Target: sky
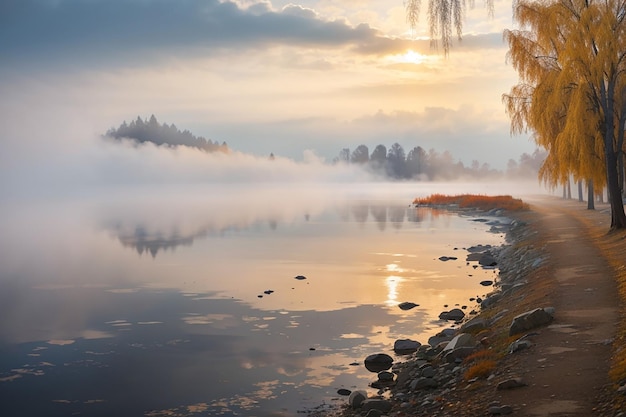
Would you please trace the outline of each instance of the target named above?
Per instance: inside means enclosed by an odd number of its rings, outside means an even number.
[[[407,152],[415,146],[440,151],[448,150],[467,166],[475,159],[501,169],[524,152],[533,153],[535,146],[529,136],[511,136],[501,98],[517,81],[517,74],[506,61],[506,46],[501,38],[504,28],[512,28],[510,1],[495,1],[495,16],[491,19],[480,1],[466,12],[463,41],[454,43],[448,58],[429,44],[425,1],[418,26],[413,31],[407,23],[402,0],[302,0],[290,1],[222,0],[3,0],[0,4],[0,159],[3,177],[17,175],[17,168],[36,170],[54,158],[57,170],[69,169],[69,161],[84,160],[102,152],[94,144],[105,131],[137,117],[147,118],[154,113],[158,120],[218,142],[226,142],[233,150],[266,158],[270,153],[300,162],[314,157],[329,162],[344,148],[354,149],[363,143],[373,150],[376,145],[401,144]]]

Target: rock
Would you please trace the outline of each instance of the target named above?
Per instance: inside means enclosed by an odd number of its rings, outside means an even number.
[[[485,286],[489,286],[493,285],[493,281],[489,280],[484,280],[480,282],[480,285]]]
[[[467,251],[471,253],[484,252],[492,248],[492,245],[478,245],[474,246],[467,248]]]
[[[500,382],[497,386],[497,390],[513,389],[516,388],[523,387],[527,385],[521,378],[517,377],[518,378],[513,378]]]
[[[365,359],[364,363],[366,368],[371,372],[378,372],[382,371],[387,370],[392,366],[393,362],[393,358],[387,354],[379,353],[370,355]]]
[[[476,333],[488,327],[488,324],[486,320],[480,317],[475,317],[465,323],[461,326],[460,331],[466,333]]]
[[[437,370],[432,366],[429,363],[428,366],[426,366],[420,369],[420,375],[423,377],[428,378],[432,378],[437,374]]]
[[[475,347],[477,344],[476,339],[471,334],[467,333],[460,333],[453,338],[446,346],[444,349],[444,352],[453,350],[462,347]]]
[[[347,396],[348,396],[353,392],[350,390],[342,388],[343,389],[339,389],[337,392],[338,395]]]
[[[463,359],[471,354],[476,350],[476,346],[464,346],[452,350],[444,352],[444,356],[447,363],[454,363],[459,361]]]
[[[391,411],[392,407],[392,403],[386,400],[382,399],[371,398],[364,400],[361,404],[361,408],[363,411],[376,410],[380,411],[384,413]]]
[[[497,265],[497,261],[494,256],[490,253],[488,252],[484,252],[478,261],[480,265],[485,266],[495,266]]]
[[[511,343],[507,349],[510,354],[529,348],[533,345],[531,341],[521,338]]]
[[[302,275],[298,275],[294,278],[297,280],[306,280],[306,277]]]
[[[465,317],[465,313],[460,309],[456,308],[449,311],[445,311],[441,313],[440,312],[439,319],[444,320],[458,321],[463,319]]]
[[[428,340],[428,345],[434,347],[438,345],[442,342],[447,342],[451,340],[456,332],[456,330],[454,329],[445,329],[435,335],[430,337]]]
[[[490,307],[496,304],[497,302],[501,297],[501,293],[494,293],[485,298],[480,301],[476,300],[480,303],[481,309],[485,309]]]
[[[361,390],[356,390],[358,391],[354,391],[349,395],[348,402],[349,406],[353,409],[356,409],[360,407],[363,402],[367,399],[367,394],[365,391]]]
[[[483,254],[481,253],[471,253],[467,255],[466,260],[466,261],[470,262],[471,261],[479,261]]]
[[[412,302],[403,302],[398,305],[398,306],[400,309],[406,311],[418,306],[420,305]]]
[[[509,405],[491,405],[488,410],[491,415],[507,415],[512,413],[513,411],[512,407]]]
[[[269,295],[271,294],[275,292],[272,290],[265,290],[264,293],[268,295]]]
[[[384,382],[390,382],[394,380],[395,376],[395,374],[391,372],[386,371],[382,371],[378,373],[378,380]]]
[[[459,359],[463,359],[474,351],[477,345],[476,339],[471,334],[465,333],[461,333],[453,338],[446,346],[443,351],[442,355],[448,363],[452,363]]]
[[[438,258],[441,261],[445,262],[451,260],[455,260],[459,259],[456,257],[446,256],[442,256]]]
[[[365,417],[380,417],[383,415],[382,411],[375,409],[370,409],[367,413]]]
[[[401,354],[408,354],[417,351],[421,344],[420,342],[409,339],[399,339],[394,342],[394,349],[393,347],[394,352]]]
[[[521,314],[515,317],[512,322],[509,329],[509,335],[511,336],[550,323],[553,319],[554,310],[550,307],[546,308],[539,308]]]
[[[428,388],[434,388],[438,387],[438,385],[437,381],[433,378],[424,377],[420,377],[418,378],[413,380],[410,384],[410,389],[411,391],[415,391]]]

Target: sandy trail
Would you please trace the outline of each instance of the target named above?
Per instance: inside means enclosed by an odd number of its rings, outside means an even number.
[[[567,201],[556,198],[524,198],[530,203],[535,214],[529,218],[541,241],[545,243],[545,252],[548,257],[548,276],[556,280],[552,291],[546,294],[545,299],[556,309],[555,318],[551,325],[538,331],[538,335],[531,337],[535,345],[530,349],[517,353],[518,372],[529,386],[523,388],[501,392],[499,400],[514,407],[516,416],[599,416],[598,398],[610,384],[608,376],[611,356],[611,344],[616,332],[619,315],[617,289],[612,270],[588,234],[581,217],[592,217],[594,222],[607,230],[610,218],[604,205],[595,211],[586,210],[586,204],[571,200]]]

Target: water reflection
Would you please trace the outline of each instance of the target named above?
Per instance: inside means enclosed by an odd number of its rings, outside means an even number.
[[[436,319],[443,306],[467,303],[469,297],[489,290],[478,284],[494,271],[473,270],[454,249],[477,244],[498,244],[500,237],[486,233],[486,225],[425,209],[409,207],[405,198],[393,201],[319,193],[294,198],[292,190],[264,190],[263,199],[255,190],[233,189],[186,195],[159,192],[66,202],[5,211],[0,239],[0,415],[114,415],[123,409],[125,415],[298,415],[298,411],[332,399],[338,387],[367,387],[373,376],[358,364],[373,351],[389,352],[396,338],[423,340],[446,324]],[[402,301],[416,302],[420,306],[405,312],[397,306]],[[459,255],[459,261],[440,262],[440,255]]]

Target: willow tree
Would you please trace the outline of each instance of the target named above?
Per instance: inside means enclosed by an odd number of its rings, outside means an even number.
[[[436,48],[441,44],[445,55],[448,55],[453,37],[453,31],[459,40],[462,40],[463,24],[467,7],[474,8],[474,0],[428,0],[428,22],[431,45]],[[421,0],[406,0],[405,4],[407,21],[413,29],[416,28],[419,18],[421,7]],[[490,16],[493,16],[493,6],[494,0],[484,0]]]
[[[570,174],[600,184],[607,183],[611,208],[611,229],[626,228],[626,221],[618,174],[619,161],[623,156],[624,131],[626,114],[626,0],[518,0],[514,7],[514,19],[520,26],[519,30],[504,32],[509,46],[508,57],[519,74],[521,82],[512,88],[511,93],[503,97],[507,110],[511,117],[512,133],[530,129],[537,143],[549,151],[541,174],[546,178],[561,180]]]

